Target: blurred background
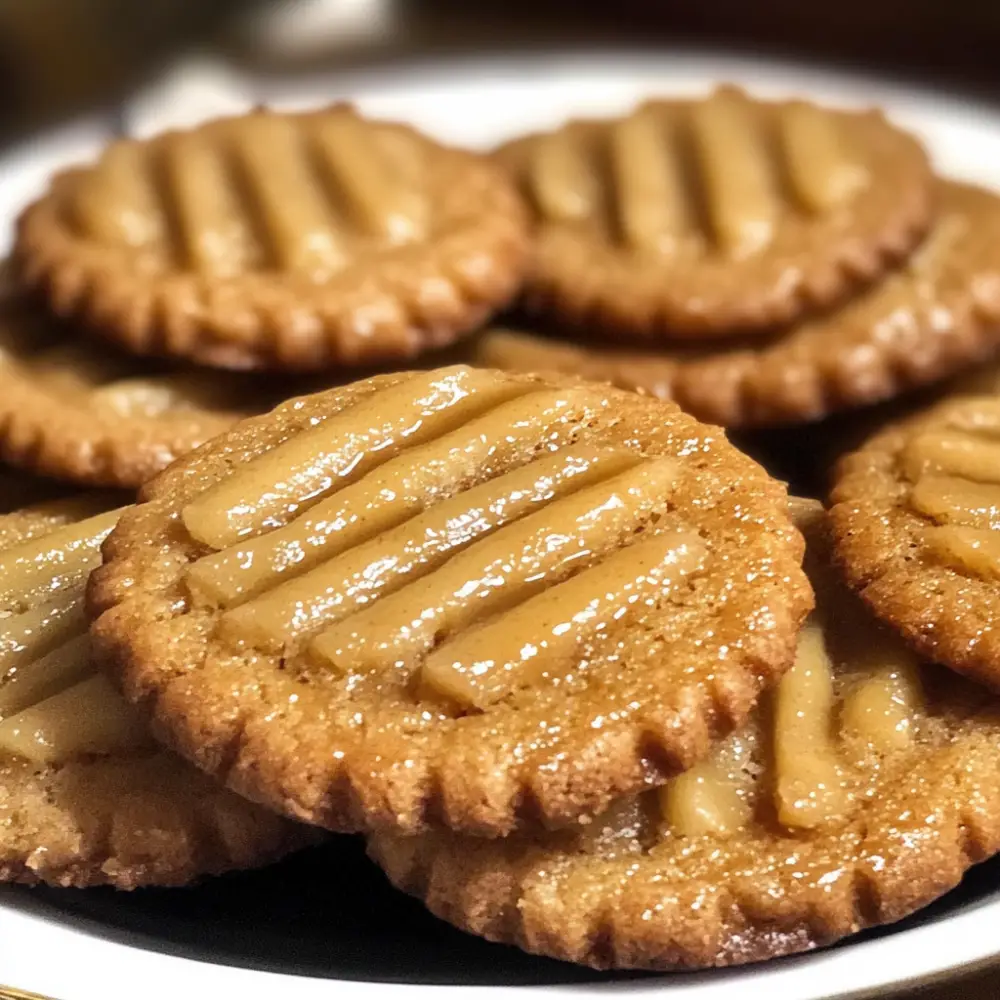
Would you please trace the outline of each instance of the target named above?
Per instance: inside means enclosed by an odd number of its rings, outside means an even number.
[[[293,75],[323,67],[377,65],[380,61],[533,47],[703,45],[856,65],[994,96],[1000,83],[996,54],[1000,45],[1000,2],[993,0],[834,0],[828,3],[805,3],[797,0],[531,0],[173,0],[0,0],[0,142],[9,142],[48,124],[96,109],[111,108],[192,51],[254,74]]]

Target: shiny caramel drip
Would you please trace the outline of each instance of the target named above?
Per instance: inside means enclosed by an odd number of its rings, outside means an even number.
[[[687,838],[710,836],[718,838],[730,838],[750,822],[752,811],[744,789],[746,780],[736,773],[740,761],[732,761],[732,752],[724,752],[689,769],[667,783],[659,791],[660,808],[666,824],[675,835]],[[741,741],[736,739],[728,742],[738,747]]]
[[[145,149],[142,144],[131,140],[121,140],[110,145],[95,168],[81,175],[70,208],[74,220],[82,233],[102,243],[139,249],[162,244],[166,236],[166,227],[159,199],[153,185]]]
[[[599,453],[592,449],[559,451],[430,507],[425,513],[391,529],[224,615],[219,626],[222,636],[275,652],[319,626],[343,620],[361,608],[425,577],[478,539],[482,539],[522,517],[551,505],[557,515],[560,501],[592,483],[606,480],[617,471],[635,465],[639,458],[628,452]]]
[[[181,514],[185,527],[197,541],[220,551],[264,530],[279,526],[335,489],[345,487],[406,449],[439,437],[499,403],[529,391],[531,384],[498,380],[493,373],[461,366],[408,376],[290,438],[241,467],[186,505]]]
[[[84,630],[87,624],[79,587],[60,593],[54,600],[39,604],[20,614],[0,617],[0,679],[7,677],[13,669],[37,659]],[[0,692],[0,716],[4,711],[2,704],[3,696]]]
[[[1000,579],[1000,533],[959,525],[946,525],[929,529],[925,537],[928,548],[941,561],[961,571],[966,571],[985,579]]]
[[[630,541],[661,512],[677,477],[677,463],[671,459],[650,459],[597,485],[582,489],[470,546],[422,581],[408,586],[320,633],[311,647],[320,660],[339,671],[352,672],[388,662],[408,666],[434,646],[488,616],[514,608],[576,570],[584,569]]]
[[[545,675],[562,674],[579,662],[588,644],[629,625],[676,590],[684,578],[702,568],[708,550],[696,531],[660,533],[609,555],[605,560],[534,596],[483,625],[464,632],[429,655],[422,665],[421,676],[423,687],[464,707],[487,708],[518,688],[533,686]]]
[[[945,431],[931,431],[917,435],[908,442],[901,454],[901,464],[904,475],[912,482],[917,483],[925,475],[946,475],[964,478],[979,483],[1000,483],[1000,442],[966,432],[949,430]]]
[[[691,124],[709,213],[716,242],[726,253],[738,257],[750,256],[771,242],[780,213],[780,202],[773,166],[751,103],[741,92],[725,87],[692,107]]]
[[[691,207],[677,153],[665,129],[665,121],[651,108],[644,106],[612,127],[610,145],[619,223],[624,242],[635,250],[650,253],[668,253],[676,250],[680,240],[692,234]]]
[[[784,826],[794,829],[815,829],[828,824],[844,814],[848,802],[833,736],[833,717],[835,702],[832,668],[821,628],[816,623],[807,623],[800,634],[795,665],[781,681],[777,689],[774,708],[774,764],[776,772],[775,796],[778,819]]]
[[[103,675],[95,674],[0,722],[0,750],[39,763],[57,763],[71,757],[89,754],[108,754],[150,747],[153,743],[146,727]]]
[[[863,163],[858,160],[855,150],[849,147],[835,117],[808,102],[794,101],[783,108],[780,123],[787,172],[793,189],[801,205],[808,211],[818,214],[828,212],[847,202],[869,183],[869,174]]]
[[[601,179],[577,134],[570,130],[562,130],[539,139],[531,167],[531,186],[540,214],[547,219],[560,222],[578,222],[593,218],[601,202]]]
[[[877,648],[878,659],[882,661],[872,672],[855,683],[844,697],[841,718],[841,728],[845,735],[859,738],[877,751],[884,753],[906,749],[912,743],[914,736],[914,719],[924,703],[919,668],[915,657],[896,639],[885,636]]]
[[[8,670],[0,680],[0,720],[19,712],[60,691],[94,672],[90,657],[89,640],[84,631],[30,663]]]
[[[114,511],[55,528],[38,521],[44,530],[30,537],[22,537],[0,554],[7,605],[24,610],[0,618],[0,750],[40,764],[57,763],[82,754],[108,753],[147,745],[150,739],[134,714],[104,678],[95,674],[83,606],[84,586],[89,570],[100,562],[98,546],[121,513]]]
[[[545,446],[566,445],[578,426],[603,406],[603,393],[581,389],[569,394],[564,390],[538,390],[502,403],[464,425],[426,444],[406,449],[359,480],[311,508],[288,525],[196,561],[187,572],[188,587],[199,602],[229,608],[262,592],[281,580],[297,576],[421,512],[427,505],[474,485],[485,473],[522,463]]]
[[[61,591],[81,587],[92,569],[100,563],[100,545],[113,528],[121,513],[120,509],[101,514],[83,521],[63,526],[0,553],[0,607],[11,609],[29,608],[39,602],[48,600]]]
[[[929,475],[922,478],[916,483],[910,493],[910,503],[915,510],[929,517],[939,524],[955,524],[987,529],[1000,528],[1000,485],[978,483],[958,477]]]

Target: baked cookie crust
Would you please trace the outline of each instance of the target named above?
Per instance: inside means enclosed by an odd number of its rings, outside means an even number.
[[[929,159],[918,142],[886,121],[880,113],[833,110],[802,101],[774,103],[755,100],[736,87],[723,87],[701,100],[651,100],[620,120],[573,120],[556,131],[512,140],[495,154],[518,182],[536,211],[536,246],[524,298],[527,308],[569,327],[579,326],[600,335],[644,341],[696,340],[765,333],[837,302],[875,280],[914,247],[932,219],[934,193]]]
[[[1000,689],[1000,614],[997,610],[997,589],[1000,571],[996,533],[1000,494],[1000,402],[992,396],[961,396],[884,429],[839,463],[831,495],[837,558],[849,582],[880,618],[899,631],[915,649],[995,689]]]
[[[503,173],[485,157],[440,145],[407,126],[365,119],[347,105],[288,115],[264,109],[143,140],[119,140],[94,163],[55,175],[46,195],[25,210],[18,223],[14,259],[20,282],[43,295],[54,314],[78,319],[133,353],[177,357],[216,367],[311,370],[412,358],[476,328],[518,291],[528,251],[526,209]]]
[[[106,564],[90,580],[97,646],[126,691],[171,746],[242,794],[330,830],[421,830],[437,824],[489,837],[520,827],[568,824],[603,808],[618,795],[659,784],[696,760],[748,713],[762,688],[790,666],[795,632],[812,599],[800,566],[802,542],[786,516],[783,488],[723,438],[670,405],[604,387],[460,367],[384,376],[292,401],[215,439],[153,480],[104,546]]]
[[[808,951],[872,926],[900,920],[958,884],[968,867],[1000,851],[1000,794],[995,779],[1000,743],[1000,714],[989,694],[940,667],[922,665],[835,580],[815,525],[809,535],[818,610],[802,632],[797,662],[752,721],[709,759],[657,791],[618,804],[583,831],[520,835],[492,843],[439,830],[417,837],[379,835],[369,839],[369,852],[396,886],[422,899],[436,915],[471,933],[541,954],[602,968],[665,970],[735,965]]]
[[[82,341],[67,326],[51,320],[35,305],[16,297],[0,302],[0,458],[21,469],[83,485],[135,489],[180,456],[245,417],[266,410],[297,391],[291,380],[277,382],[249,374],[187,369],[125,355],[111,346]]]
[[[206,875],[264,865],[313,840],[315,834],[238,797],[153,742],[132,711],[97,671],[87,647],[82,589],[88,567],[99,560],[99,540],[110,528],[115,513],[99,513],[113,498],[98,494],[49,502],[0,517],[0,564],[3,570],[2,620],[0,630],[0,880],[70,887],[111,886],[122,889],[184,885]]]
[[[648,349],[626,348],[502,330],[487,331],[472,347],[475,363],[513,370],[559,371],[673,400],[700,419],[734,428],[768,427],[815,421],[839,411],[888,400],[905,391],[932,383],[993,354],[1000,342],[1000,199],[985,190],[946,181],[939,186],[939,217],[926,240],[907,263],[876,286],[834,312],[767,337],[734,344],[717,341],[704,346],[664,345]]]

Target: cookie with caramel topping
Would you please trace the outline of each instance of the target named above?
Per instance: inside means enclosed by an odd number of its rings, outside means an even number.
[[[96,494],[31,507],[0,517],[0,880],[71,886],[109,885],[128,889],[143,885],[180,885],[204,875],[263,864],[310,840],[308,832],[236,796],[153,742],[148,729],[96,666],[90,650],[83,599],[87,575],[100,561],[100,546],[121,512],[105,509],[110,499]]]
[[[657,790],[620,801],[585,827],[487,842],[438,830],[415,838],[381,834],[370,839],[368,849],[396,886],[422,899],[436,915],[472,933],[546,955],[602,968],[664,969],[734,965],[810,950],[872,926],[901,919],[959,883],[968,866],[1000,851],[1000,790],[995,777],[1000,756],[1000,709],[988,693],[940,667],[923,665],[834,578],[819,504],[802,509],[817,607],[800,634],[796,663],[749,721],[702,762]]]
[[[283,398],[295,394],[292,379],[276,383],[249,374],[179,368],[147,359],[135,359],[113,348],[82,341],[67,326],[51,319],[35,306],[17,298],[0,299],[0,457],[15,466],[81,484],[135,489],[180,456],[245,417],[268,409]]]
[[[562,825],[691,765],[748,714],[762,687],[791,666],[795,633],[812,600],[800,566],[802,542],[788,519],[782,487],[711,429],[668,404],[600,386],[459,367],[386,375],[290,402],[215,439],[152,480],[105,546],[106,563],[91,581],[97,643],[131,699],[147,712],[176,749],[250,798],[328,829],[417,831],[436,824],[491,837],[524,825]]]
[[[516,139],[495,154],[512,173],[536,211],[536,249],[526,292],[527,307],[561,322],[640,340],[696,340],[762,332],[832,304],[874,280],[913,249],[932,219],[933,183],[927,156],[917,141],[889,124],[880,113],[834,110],[803,101],[773,103],[754,100],[736,87],[725,87],[700,100],[654,100],[618,120],[573,120],[556,131]]]
[[[54,313],[83,319],[96,333],[112,338],[132,352],[182,357],[218,367],[316,369],[410,358],[476,328],[518,291],[528,249],[526,209],[510,182],[488,158],[440,145],[407,126],[365,119],[348,106],[284,115],[264,109],[143,140],[124,139],[111,144],[93,165],[68,170],[55,176],[46,195],[22,213],[14,252],[21,281],[44,293]]]
[[[889,426],[840,462],[832,495],[838,559],[852,585],[881,618],[899,630],[917,651],[1000,690],[1000,400],[995,396],[958,396],[906,421]]]
[[[675,400],[699,419],[739,428],[786,425],[816,420],[842,410],[888,400],[907,390],[934,382],[994,353],[1000,343],[1000,200],[992,193],[968,185],[941,183],[939,191],[939,216],[927,239],[903,267],[835,312],[749,342],[632,348],[500,330],[488,331],[474,344],[475,362],[509,370],[559,371]]]

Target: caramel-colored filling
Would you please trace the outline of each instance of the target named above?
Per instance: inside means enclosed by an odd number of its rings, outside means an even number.
[[[549,672],[560,675],[584,657],[587,643],[617,627],[630,624],[650,608],[668,600],[685,576],[702,568],[707,550],[697,533],[665,532],[616,552],[598,564],[530,598],[507,613],[444,644],[423,661],[422,682],[433,691],[462,705],[484,709],[520,686],[532,686]]]
[[[671,780],[660,791],[660,810],[666,829],[676,836],[729,838],[759,815],[767,823],[774,817],[791,833],[828,829],[849,818],[867,793],[872,779],[889,755],[902,754],[913,746],[919,719],[926,712],[919,663],[894,635],[868,621],[861,608],[825,580],[817,588],[819,608],[800,633],[796,664],[777,686],[769,707],[761,707],[747,728],[721,742],[707,760]],[[828,614],[840,602],[853,613],[849,619]],[[836,663],[832,659],[826,636],[839,641]]]
[[[821,109],[807,102],[789,103],[779,122],[784,150],[784,159],[792,187],[802,206],[812,213],[819,214],[830,211],[847,202],[870,181],[868,171],[854,156],[830,116]]]
[[[776,694],[774,710],[774,754],[776,781],[775,799],[779,820],[787,827],[809,829],[822,826],[841,816],[846,806],[843,778],[833,738],[835,700],[832,665],[827,652],[823,632],[817,624],[807,624],[800,635],[795,665],[781,681]]]
[[[661,512],[678,468],[672,459],[650,460],[607,481],[581,490],[491,535],[457,555],[429,577],[407,587],[319,633],[311,649],[323,661],[342,672],[364,671],[384,662],[407,666],[429,651],[433,645],[491,615],[507,612],[564,578],[596,563],[630,541]]]
[[[580,443],[587,426],[608,409],[606,394],[585,384],[558,389],[461,368],[401,377],[279,443],[208,488],[181,512],[185,524],[198,541],[216,550],[191,563],[184,578],[193,605],[219,609],[215,638],[233,649],[302,657],[303,669],[332,671],[344,678],[392,666],[429,696],[461,709],[483,710],[514,691],[558,680],[586,661],[593,648],[663,611],[691,575],[699,573],[712,553],[670,504],[682,469],[675,458],[646,456],[627,447]]]
[[[500,484],[476,486],[485,470],[521,464],[547,446],[567,443],[578,422],[602,406],[598,393],[574,393],[545,390],[512,399],[423,445],[408,448],[351,485],[337,491],[296,518],[290,524],[200,559],[187,572],[188,585],[199,601],[229,608],[281,582],[300,574],[413,518],[432,501],[439,501],[427,530],[453,535],[457,529],[468,542],[487,528],[487,521],[472,514],[483,503],[502,524],[514,518],[512,503],[520,513],[525,502],[533,502],[522,492],[532,472],[514,474],[508,484],[512,493],[508,498]],[[583,486],[598,469],[623,460],[625,456],[598,455],[591,449],[547,465],[563,488]],[[530,480],[533,490],[545,490],[548,473],[538,468],[539,476]],[[452,503],[448,502],[462,490],[471,490]],[[518,428],[517,435],[503,432],[503,428]]]
[[[659,794],[661,811],[668,829],[678,836],[691,838],[709,835],[721,838],[731,837],[752,819],[752,811],[748,786],[750,778],[743,769],[752,751],[751,741],[741,737],[728,739],[715,752],[711,758],[691,768],[663,786]]]
[[[57,763],[72,757],[91,754],[105,755],[130,751],[150,746],[152,742],[146,727],[103,675],[94,674],[15,715],[0,720],[0,750],[40,763]]]
[[[0,564],[4,569],[4,615],[0,619],[0,750],[40,763],[56,763],[84,754],[106,754],[147,745],[150,738],[119,694],[93,668],[83,609],[83,591],[88,573],[100,563],[99,546],[121,513],[114,511],[44,531],[31,537],[20,537],[0,552]]]
[[[282,585],[223,616],[222,634],[275,651],[319,625],[328,626],[344,619],[380,598],[382,608],[389,595],[428,576],[423,586],[433,587],[437,570],[477,540],[489,536],[534,510],[533,518],[544,518],[549,504],[557,514],[559,506],[588,483],[600,480],[624,465],[635,464],[632,454],[598,456],[583,451],[546,457],[432,507],[428,511]]]
[[[677,251],[680,240],[692,233],[694,227],[680,163],[669,147],[661,122],[647,109],[641,109],[613,126],[610,139],[619,222],[623,240],[634,249],[656,253],[669,253]]]
[[[187,505],[182,512],[183,523],[194,538],[212,548],[223,549],[261,531],[280,526],[307,505],[312,505],[334,490],[348,485],[405,449],[433,439],[456,428],[495,405],[529,390],[529,385],[498,381],[490,372],[461,367],[402,376],[398,382],[292,438],[250,462]]]
[[[4,551],[0,551],[0,607],[27,610],[39,603],[49,600],[62,591],[82,588],[90,572],[99,562],[100,545],[118,520],[121,510],[113,510],[81,522],[64,526]]]
[[[871,675],[857,682],[845,696],[842,709],[841,728],[845,733],[852,734],[880,752],[900,751],[907,748],[913,740],[913,717],[923,707],[922,689],[918,665],[913,655],[897,646],[885,649],[885,661]]]
[[[927,549],[935,559],[962,572],[988,579],[1000,578],[1000,456],[1000,408],[992,400],[974,400],[950,413],[941,427],[922,431],[909,440],[901,452],[899,462],[902,473],[911,484],[908,500],[910,509],[932,522],[924,532]]]
[[[716,248],[729,256],[742,257],[759,252],[772,242],[781,219],[790,212],[818,215],[835,211],[855,198],[870,182],[870,175],[836,115],[800,101],[772,108],[760,106],[735,89],[725,88],[690,106],[645,104],[592,140],[572,126],[537,140],[528,167],[529,186],[541,216],[554,222],[575,223],[593,220],[610,208],[623,246],[642,253],[673,253],[684,247]],[[692,212],[695,205],[703,205],[704,213]]]
[[[395,245],[425,238],[429,225],[429,209],[422,179],[424,148],[417,139],[363,120],[345,108],[306,115],[282,115],[263,112],[213,123],[186,133],[170,133],[150,142],[124,140],[112,145],[92,169],[81,173],[67,193],[67,214],[82,234],[101,243],[147,251],[162,261],[209,276],[227,276],[253,269],[278,268],[321,280],[346,265],[360,239]]]

